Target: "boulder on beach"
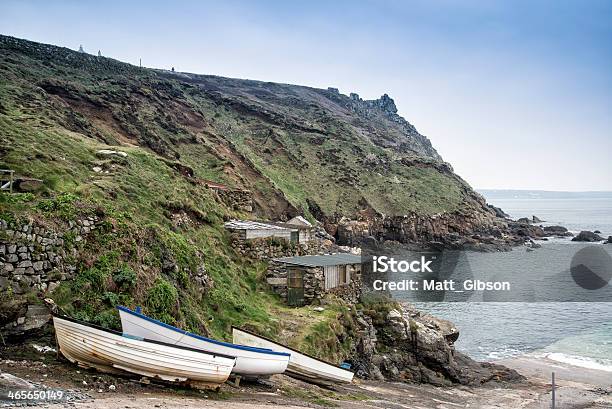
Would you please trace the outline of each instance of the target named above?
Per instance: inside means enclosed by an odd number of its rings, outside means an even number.
[[[531,224],[532,220],[526,217],[522,217],[517,220],[517,223],[526,224]]]
[[[606,242],[604,243],[608,244],[612,244],[612,236],[609,236]]]
[[[593,232],[589,231],[581,231],[576,237],[572,238],[572,241],[585,242],[598,242],[603,240],[603,238],[597,234]]]

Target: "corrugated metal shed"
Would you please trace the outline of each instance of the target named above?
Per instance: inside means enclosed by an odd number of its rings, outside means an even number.
[[[272,225],[287,229],[294,230],[292,231],[301,230],[313,230],[313,226],[306,226],[302,225],[290,224],[286,222],[279,222],[273,221],[268,224]]]
[[[310,267],[321,267],[338,265],[361,264],[361,256],[348,253],[337,253],[333,254],[300,256],[280,258],[274,260],[276,261],[288,264]]]
[[[232,220],[225,223],[224,226],[226,229],[237,230],[291,230],[295,231],[297,228],[292,229],[282,226],[253,221],[243,220]]]

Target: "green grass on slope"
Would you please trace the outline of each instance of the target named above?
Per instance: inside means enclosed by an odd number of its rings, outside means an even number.
[[[455,179],[431,167],[406,166],[396,161],[383,149],[370,146],[360,146],[361,151],[371,153],[385,160],[385,166],[371,166],[365,165],[359,155],[352,153],[359,144],[358,140],[352,142],[332,140],[320,145],[314,145],[304,142],[298,146],[288,141],[281,146],[268,141],[268,149],[273,154],[266,154],[260,140],[250,136],[236,139],[238,148],[255,163],[259,170],[271,180],[277,188],[283,191],[292,204],[307,211],[308,207],[307,199],[316,202],[326,214],[353,215],[363,208],[363,198],[378,212],[388,215],[402,215],[411,212],[427,215],[455,211],[462,205],[463,197],[462,188]],[[292,134],[293,141],[299,138]]]
[[[18,175],[41,178],[45,181],[45,190],[37,196],[26,195],[26,200],[14,200],[24,195],[2,195],[0,215],[12,222],[32,217],[49,223],[62,225],[69,219],[85,213],[103,214],[106,227],[94,231],[86,243],[72,243],[79,251],[73,261],[78,267],[75,279],[62,285],[55,294],[62,306],[78,317],[112,327],[117,327],[117,315],[113,310],[114,304],[141,305],[154,316],[194,330],[206,327],[215,335],[226,338],[231,324],[238,325],[247,322],[268,333],[273,331],[267,304],[279,302],[259,287],[262,266],[253,266],[235,256],[229,245],[222,223],[225,210],[213,198],[207,189],[191,184],[154,155],[139,148],[119,148],[130,156],[113,164],[114,168],[109,174],[97,173],[91,170],[100,160],[95,154],[97,149],[109,148],[81,135],[56,129],[37,129],[29,124],[0,115],[0,130],[7,153],[2,159],[0,167],[15,169]],[[195,218],[192,225],[184,228],[173,227],[168,215],[169,209],[183,209]],[[212,278],[215,285],[205,294],[195,287],[193,277],[201,265]],[[178,270],[164,271],[163,264],[168,258],[178,265]]]

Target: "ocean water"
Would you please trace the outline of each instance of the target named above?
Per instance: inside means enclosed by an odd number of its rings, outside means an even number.
[[[546,357],[550,359],[574,365],[612,372],[612,299],[606,302],[481,302],[476,299],[465,302],[416,302],[417,307],[455,323],[461,332],[456,348],[476,359],[489,361],[527,354]],[[596,193],[559,193],[518,191],[481,191],[488,202],[501,208],[513,218],[537,216],[548,224],[560,224],[575,232],[582,230],[600,230],[605,237],[612,234],[612,192]],[[508,253],[481,253],[469,252],[464,255],[466,265],[477,274],[488,274],[497,277],[510,277],[523,276],[528,281],[530,277],[553,275],[568,267],[573,255],[588,244],[572,242],[568,239],[556,239],[542,243],[542,248],[529,253],[523,248],[518,248]],[[612,245],[600,245],[610,254],[612,250]],[[548,291],[545,285],[537,291]],[[402,300],[402,293],[393,296]]]

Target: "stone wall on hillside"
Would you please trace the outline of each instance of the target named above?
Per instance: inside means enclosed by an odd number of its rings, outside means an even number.
[[[96,215],[71,221],[62,229],[43,226],[30,221],[17,226],[9,225],[5,220],[0,220],[0,300],[10,304],[11,308],[4,308],[0,315],[0,330],[7,335],[17,334],[43,325],[49,318],[45,308],[26,302],[27,294],[36,293],[42,296],[55,290],[62,281],[72,279],[77,269],[73,262],[76,258],[76,250],[72,244],[84,241],[91,232],[99,227],[100,221]]]
[[[276,258],[316,254],[322,251],[323,247],[320,241],[315,240],[305,243],[296,243],[281,238],[271,237],[251,239],[245,239],[237,233],[231,233],[231,239],[232,247],[241,255],[247,257],[266,261]]]
[[[252,192],[248,190],[234,189],[225,189],[217,188],[209,186],[209,188],[213,189],[216,193],[219,198],[225,205],[234,210],[249,213],[253,212],[253,196]]]

